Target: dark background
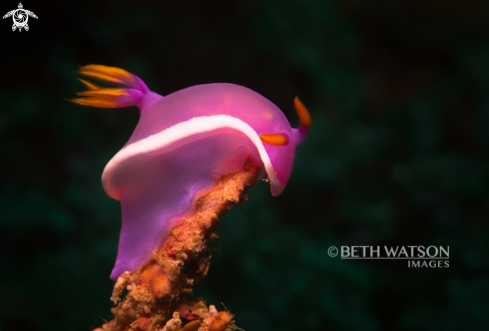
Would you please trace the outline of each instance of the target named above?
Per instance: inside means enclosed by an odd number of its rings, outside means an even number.
[[[260,1],[107,1],[103,3],[82,1],[25,1],[22,5],[40,18],[29,18],[30,31],[11,32],[11,17],[0,22],[0,184],[0,330],[89,330],[110,317],[112,283],[108,277],[115,261],[120,222],[119,203],[105,196],[99,180],[105,164],[128,139],[139,118],[136,108],[108,110],[82,107],[65,101],[83,89],[73,73],[79,66],[93,63],[121,67],[141,77],[153,91],[165,95],[192,85],[214,82],[227,82],[248,86],[282,108],[294,128],[299,124],[291,103],[297,94],[310,110],[313,121],[310,137],[298,147],[292,178],[282,196],[272,198],[264,181],[251,190],[248,203],[225,216],[208,276],[195,289],[211,304],[224,303],[236,316],[236,324],[247,330],[486,330],[489,308],[488,251],[489,185],[489,2],[480,0]],[[326,255],[331,245],[441,245],[450,247],[450,268],[409,269],[406,261],[342,260]],[[2,1],[0,15],[18,7],[17,1]]]

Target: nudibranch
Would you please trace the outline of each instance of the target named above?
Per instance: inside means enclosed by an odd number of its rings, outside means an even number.
[[[164,97],[151,91],[140,78],[122,69],[100,65],[87,65],[78,70],[79,75],[118,87],[102,87],[83,79],[79,79],[89,90],[76,94],[80,97],[70,100],[80,105],[104,108],[118,108],[136,105],[140,111],[140,119],[128,142],[107,164],[102,175],[103,188],[110,197],[121,201],[122,215],[122,225],[116,263],[110,277],[115,281],[122,272],[134,270],[150,259],[152,252],[167,238],[175,220],[190,212],[197,198],[216,184],[219,177],[240,170],[249,157],[255,164],[262,167],[268,176],[273,197],[279,195],[283,190],[291,173],[296,146],[308,136],[312,118],[297,96],[293,102],[300,121],[299,129],[292,128],[282,111],[263,96],[245,87],[227,83],[218,83],[193,86],[173,93]]]

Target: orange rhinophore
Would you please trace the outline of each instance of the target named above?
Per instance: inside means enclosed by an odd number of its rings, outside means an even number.
[[[296,110],[296,112],[299,117],[300,121],[300,125],[299,130],[301,126],[302,127],[309,129],[311,125],[312,120],[310,115],[308,111],[301,101],[300,101],[298,97],[295,97],[294,102],[294,106]]]

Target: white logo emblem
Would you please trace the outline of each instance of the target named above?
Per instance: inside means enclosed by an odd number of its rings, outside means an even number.
[[[18,9],[13,10],[4,15],[3,18],[4,19],[11,16],[13,17],[13,21],[14,23],[12,27],[12,31],[15,31],[17,27],[18,28],[20,33],[23,27],[27,32],[29,29],[29,27],[27,23],[28,21],[28,16],[30,16],[37,19],[38,18],[33,12],[23,9],[23,5],[19,2]]]

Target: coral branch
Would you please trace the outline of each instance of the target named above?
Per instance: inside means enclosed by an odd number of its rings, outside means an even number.
[[[207,307],[202,299],[193,297],[191,286],[205,276],[209,268],[211,255],[207,243],[217,237],[217,228],[223,215],[234,205],[247,200],[247,192],[257,181],[261,169],[256,166],[248,158],[242,170],[220,178],[215,189],[199,198],[192,215],[179,221],[173,228],[169,237],[159,251],[155,251],[149,262],[132,273],[126,272],[120,276],[114,287],[111,299],[117,307],[111,308],[115,318],[95,331],[103,330],[114,331],[130,330],[201,331],[215,331],[232,330],[236,328],[232,321],[233,315],[226,311],[218,312],[214,306]],[[127,295],[122,296],[127,288]]]

